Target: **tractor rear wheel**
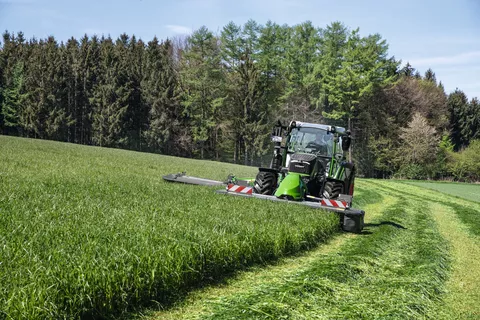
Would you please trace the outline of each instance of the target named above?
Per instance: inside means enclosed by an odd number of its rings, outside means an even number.
[[[273,172],[264,171],[260,171],[257,175],[255,180],[254,189],[255,193],[257,193],[267,195],[272,195],[274,192],[277,186],[277,174]]]
[[[323,196],[328,199],[334,199],[340,196],[338,195],[343,193],[343,183],[336,181],[326,181],[324,189]]]

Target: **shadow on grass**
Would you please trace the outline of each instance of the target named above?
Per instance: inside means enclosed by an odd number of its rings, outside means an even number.
[[[403,226],[394,222],[388,221],[382,221],[379,223],[367,223],[363,226],[366,227],[378,227],[384,225],[389,225],[395,227],[399,229],[408,229]]]

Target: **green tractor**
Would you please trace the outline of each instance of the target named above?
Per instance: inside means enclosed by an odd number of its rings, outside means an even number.
[[[351,141],[350,133],[343,128],[321,124],[292,121],[287,128],[279,124],[273,129],[272,140],[274,144],[274,154],[269,168],[260,168],[254,183],[254,193],[277,196],[277,198],[295,201],[299,201],[319,198],[330,199],[347,199],[350,203],[354,189],[355,167],[353,163],[346,161],[346,154],[349,150]],[[285,136],[285,143],[282,144]]]
[[[354,189],[355,167],[353,163],[346,160],[346,155],[350,148],[351,140],[350,133],[343,128],[327,125],[292,121],[287,127],[278,122],[273,131],[272,138],[274,145],[274,153],[269,168],[260,168],[255,179],[243,179],[230,175],[225,182],[189,176],[185,172],[163,176],[166,181],[211,186],[225,186],[225,189],[216,191],[217,193],[236,196],[257,198],[274,201],[294,203],[310,207],[338,213],[340,218],[340,224],[345,231],[358,233],[362,231],[364,224],[364,211],[351,208]]]

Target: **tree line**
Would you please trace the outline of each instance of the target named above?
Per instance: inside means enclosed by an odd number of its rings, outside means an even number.
[[[447,95],[431,68],[423,76],[408,63],[402,67],[401,62],[388,54],[388,43],[378,34],[362,36],[358,29],[350,29],[338,21],[319,29],[308,21],[294,26],[280,25],[269,21],[264,26],[252,20],[242,25],[228,23],[217,36],[204,26],[187,37],[159,41],[156,37],[147,43],[124,33],[117,38],[89,36],[58,43],[54,37],[26,40],[23,33],[4,33],[0,49],[0,131],[5,134],[143,151],[255,165],[265,164],[271,150],[269,138],[272,125],[280,120],[286,123],[292,120],[329,123],[350,128],[354,139],[353,154],[361,174],[368,177],[448,178],[474,180],[480,178],[480,168],[471,165],[477,153],[468,149],[480,148],[474,140],[480,138],[480,109],[478,98],[470,99],[459,89]]]

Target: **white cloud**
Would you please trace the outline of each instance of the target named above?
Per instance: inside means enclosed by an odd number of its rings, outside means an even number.
[[[166,28],[175,33],[176,34],[190,34],[192,33],[192,29],[188,27],[179,25],[166,25]]]
[[[410,64],[415,67],[430,67],[442,65],[452,65],[473,64],[477,64],[480,57],[480,51],[471,51],[449,56],[445,56],[426,58],[415,59],[409,60]]]

